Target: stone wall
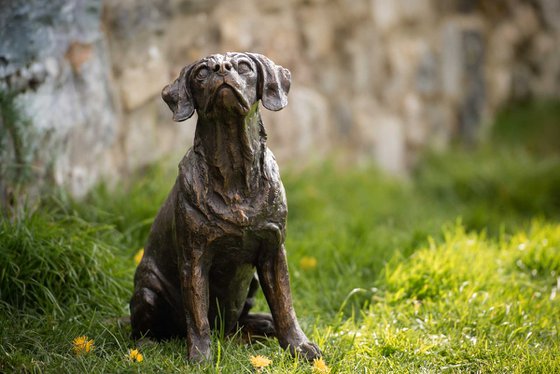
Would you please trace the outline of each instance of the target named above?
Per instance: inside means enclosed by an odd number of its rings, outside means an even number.
[[[118,97],[112,83],[112,65],[100,17],[102,5],[96,2],[59,0],[44,1],[38,0],[22,0],[10,1],[0,0],[0,89],[5,105],[14,105],[21,114],[17,119],[6,116],[3,109],[0,130],[0,156],[1,160],[0,189],[3,195],[10,194],[12,180],[22,178],[19,174],[26,173],[29,184],[46,180],[69,188],[72,193],[81,195],[102,176],[107,176],[117,171],[113,151],[117,151],[121,112]]]
[[[25,154],[37,178],[47,178],[70,189],[77,196],[83,195],[100,177],[116,178],[169,154],[182,154],[191,144],[196,119],[174,125],[169,111],[159,96],[162,87],[177,75],[182,66],[208,54],[227,51],[252,51],[262,53],[291,70],[293,80],[289,106],[279,113],[264,113],[270,146],[282,165],[326,158],[328,154],[344,155],[347,162],[377,161],[384,169],[400,174],[413,164],[420,150],[430,147],[442,150],[454,137],[476,142],[498,108],[511,99],[537,97],[560,97],[560,3],[556,0],[282,0],[108,0],[103,2],[88,0],[0,0],[0,89],[14,97],[15,104],[30,123],[23,135],[9,131],[3,119],[0,155],[5,173],[6,166],[17,161],[14,136],[24,139]]]

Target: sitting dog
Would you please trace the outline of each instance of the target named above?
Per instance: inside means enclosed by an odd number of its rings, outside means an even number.
[[[276,160],[266,145],[266,135],[259,111],[259,100],[268,110],[277,111],[285,107],[290,86],[290,72],[262,55],[250,53],[228,53],[209,56],[183,68],[178,78],[162,90],[162,97],[172,111],[174,121],[185,121],[197,110],[198,118],[193,146],[180,162],[176,182],[154,221],[145,249],[144,256],[135,273],[134,292],[130,304],[133,337],[138,338],[145,336],[157,339],[186,336],[189,361],[210,359],[210,328],[219,328],[226,333],[242,328],[255,335],[277,336],[280,346],[311,360],[322,356],[319,348],[307,338],[298,323],[292,304],[284,243],[287,213],[287,203]],[[272,314],[249,314],[259,281]]]

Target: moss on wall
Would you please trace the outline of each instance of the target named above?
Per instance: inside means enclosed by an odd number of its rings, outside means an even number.
[[[31,145],[31,141],[33,129],[31,125],[31,121],[23,116],[15,101],[16,94],[9,92],[4,92],[0,91],[0,158],[2,161],[0,164],[0,206],[2,210],[7,213],[13,213],[19,211],[19,206],[27,200],[27,186],[33,181],[33,170],[32,166],[34,155],[33,147]]]

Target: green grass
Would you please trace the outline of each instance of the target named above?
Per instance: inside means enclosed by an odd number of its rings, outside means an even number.
[[[289,217],[287,246],[294,302],[301,325],[310,337],[320,345],[333,372],[559,372],[560,326],[560,169],[559,152],[552,147],[544,153],[493,137],[492,147],[427,156],[407,181],[393,179],[370,167],[344,170],[328,165],[295,173],[285,169],[283,175],[289,202]],[[265,373],[312,373],[311,365],[291,358],[273,339],[247,346],[237,337],[213,336],[214,361],[199,367],[185,362],[186,342],[179,340],[140,346],[145,361],[133,364],[126,359],[127,351],[136,345],[129,337],[131,327],[118,321],[128,313],[127,304],[132,290],[133,256],[143,245],[152,220],[174,181],[175,160],[141,173],[125,186],[118,186],[113,192],[100,185],[85,201],[75,202],[59,193],[43,202],[41,208],[15,221],[2,220],[0,230],[0,372],[162,372],[253,373],[248,357],[261,353],[274,361]],[[93,353],[76,357],[72,351],[72,339],[83,334],[96,341]],[[511,121],[555,123],[539,112],[535,120],[524,106],[519,113],[507,114]],[[305,256],[317,259],[316,267],[304,267]],[[256,309],[268,310],[264,299],[260,294]],[[551,116],[557,108],[549,104]]]

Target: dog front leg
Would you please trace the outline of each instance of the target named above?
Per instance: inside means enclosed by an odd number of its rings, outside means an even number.
[[[278,248],[265,251],[258,260],[257,271],[263,292],[271,310],[278,339],[282,348],[288,348],[293,356],[297,352],[310,361],[315,359],[321,357],[321,352],[317,345],[309,341],[305,334],[300,328],[292,303],[288,269],[284,246],[282,245]]]
[[[210,342],[211,344],[209,320],[208,322],[209,290],[208,271],[204,265],[202,259],[203,250],[191,250],[185,257],[181,270],[181,282],[183,302],[186,316],[187,330],[187,349],[189,361],[196,362],[200,362],[210,359],[211,355]]]

